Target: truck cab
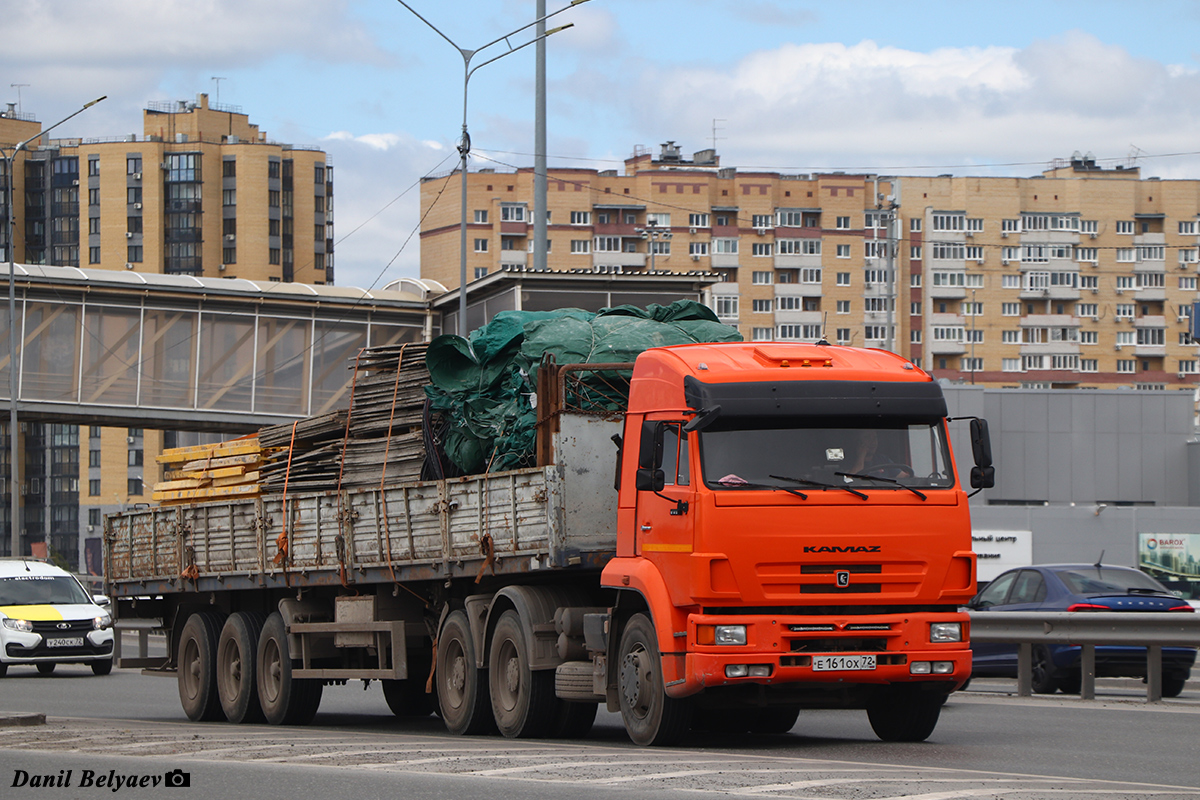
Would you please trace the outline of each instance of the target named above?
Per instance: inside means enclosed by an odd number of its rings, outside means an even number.
[[[695,714],[767,727],[793,724],[804,707],[866,708],[875,733],[888,740],[923,740],[933,731],[944,698],[970,678],[968,617],[958,611],[974,594],[975,570],[966,493],[955,469],[946,426],[947,406],[936,381],[892,352],[815,344],[747,343],[683,346],[650,350],[638,358],[631,383],[619,487],[617,553],[602,572],[601,585],[619,591],[612,627],[622,630],[620,644],[611,649],[609,706],[618,705],[634,740],[653,745],[693,723]],[[975,471],[980,485],[990,479],[990,455]]]

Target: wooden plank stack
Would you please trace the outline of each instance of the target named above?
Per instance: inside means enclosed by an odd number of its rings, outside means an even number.
[[[215,444],[166,449],[156,459],[158,463],[165,465],[164,480],[155,484],[152,489],[152,499],[164,505],[257,496],[260,492],[260,472],[265,452],[256,436],[247,436]]]
[[[425,456],[421,422],[425,399],[424,388],[429,379],[425,363],[426,344],[413,343],[369,348],[359,355],[351,408],[303,420],[294,425],[279,425],[262,429],[258,435],[264,447],[272,451],[264,458],[260,478],[264,493],[282,493],[286,482],[287,492],[306,492],[378,487],[383,480],[389,483],[419,479]]]

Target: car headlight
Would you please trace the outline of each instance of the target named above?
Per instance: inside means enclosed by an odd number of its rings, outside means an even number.
[[[112,619],[110,615],[106,613],[103,613],[95,617],[93,621],[94,630],[104,630],[112,626]]]
[[[930,624],[930,643],[958,642],[962,642],[962,627],[960,622],[935,622]]]
[[[10,618],[6,618],[0,621],[7,628],[23,632],[33,632],[33,627],[32,622],[22,619]]]

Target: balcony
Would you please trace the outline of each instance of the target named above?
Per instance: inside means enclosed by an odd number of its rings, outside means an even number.
[[[500,252],[500,260],[501,266],[518,266],[523,267],[527,264],[528,254],[525,250],[502,250]]]
[[[966,342],[954,340],[930,340],[927,346],[931,355],[963,355],[967,353],[969,346]]]
[[[777,255],[774,256],[774,265],[775,269],[785,269],[818,268],[822,267],[822,256],[818,254],[814,255],[795,255],[791,254],[785,255]]]
[[[735,268],[739,267],[739,258],[738,254],[721,253],[713,253],[711,256],[711,262],[713,270]]]
[[[774,315],[775,324],[803,324],[820,325],[822,322],[822,312],[818,311],[807,311],[795,309],[796,310],[777,310]]]
[[[926,290],[929,299],[934,300],[938,299],[959,300],[963,300],[967,298],[967,288],[960,286],[947,286],[943,285],[939,286],[929,285]]]
[[[616,266],[638,268],[645,268],[648,257],[645,253],[633,253],[613,251],[594,251],[593,256],[593,266]]]

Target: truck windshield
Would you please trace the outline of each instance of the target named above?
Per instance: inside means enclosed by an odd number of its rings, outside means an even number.
[[[819,484],[860,489],[896,490],[952,487],[955,480],[942,424],[925,422],[897,423],[882,427],[866,427],[849,423],[842,424],[782,427],[779,420],[726,419],[700,433],[701,459],[705,484],[717,491],[766,486],[795,487],[801,480],[819,489]]]

